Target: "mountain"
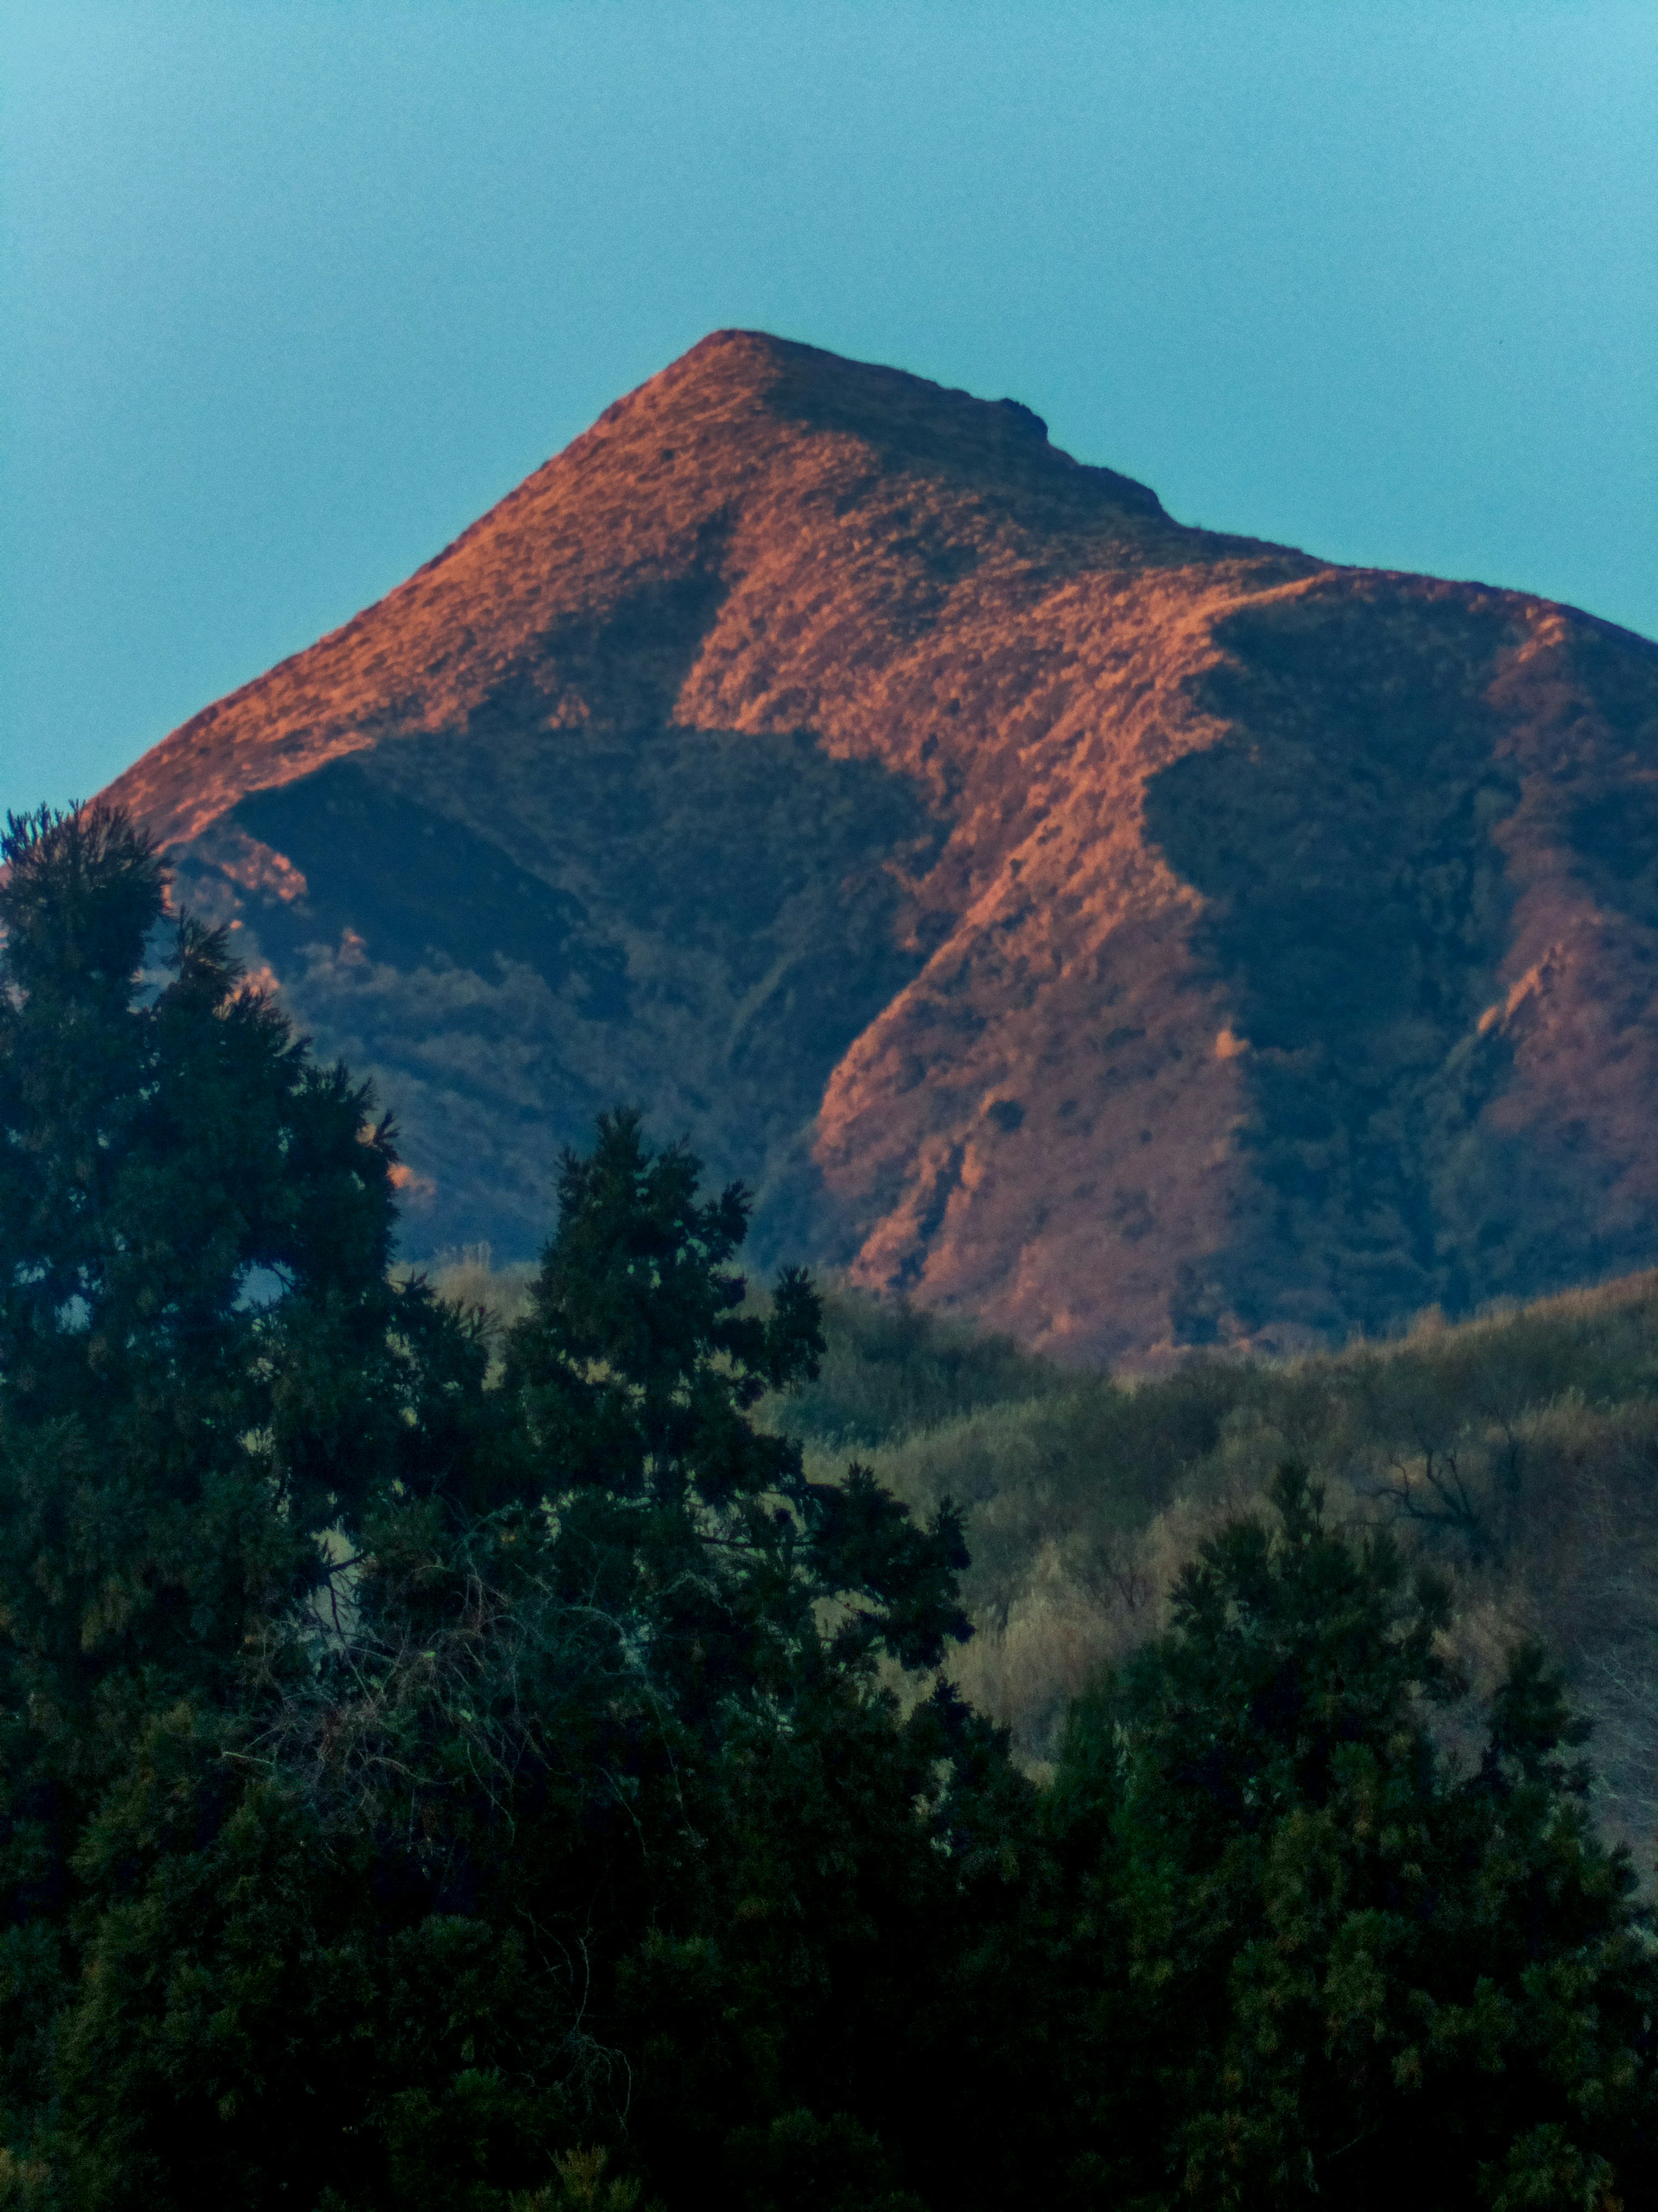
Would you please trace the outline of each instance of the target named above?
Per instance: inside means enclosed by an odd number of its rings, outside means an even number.
[[[531,1250],[549,1224],[558,1151],[619,1097],[756,1190],[757,1251],[845,1265],[858,1281],[975,1315],[1060,1357],[1155,1362],[1190,1344],[1288,1347],[1631,1269],[1658,1259],[1658,647],[1581,613],[1514,592],[1357,568],[1175,524],[1145,487],[1057,452],[1033,413],[753,332],[721,331],[629,396],[386,599],[168,736],[109,788],[164,841],[180,898],[224,921],[319,1045],[372,1075],[402,1127],[412,1252],[487,1237],[502,1256]]]

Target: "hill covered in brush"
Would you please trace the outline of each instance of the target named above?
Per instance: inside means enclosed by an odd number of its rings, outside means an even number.
[[[1300,552],[1178,526],[1145,487],[1057,452],[1032,413],[755,333],[721,331],[629,397],[384,601],[167,738],[112,788],[163,840],[182,897],[226,922],[317,1043],[373,1077],[403,1129],[406,1251],[481,1241],[527,1255],[550,1212],[558,1152],[617,1097],[649,1101],[656,1129],[755,1188],[757,1249],[842,1267],[854,1282],[979,1318],[1063,1359],[1158,1362],[1205,1344],[1287,1350],[1648,1265],[1658,1255],[1658,1168],[1648,1109],[1658,1073],[1658,648],[1583,615],[1512,592],[1333,566]]]
[[[1447,1575],[1455,1601],[1449,1643],[1473,1682],[1490,1688],[1515,1644],[1536,1639],[1565,1662],[1576,1698],[1594,1721],[1599,1816],[1650,1863],[1658,1830],[1658,1274],[1647,1273],[1450,1325],[1432,1315],[1396,1337],[1270,1363],[1194,1355],[1173,1373],[1139,1380],[1078,1370],[1028,1354],[1014,1341],[841,1285],[825,1288],[825,1355],[817,1377],[763,1402],[762,1419],[800,1441],[813,1476],[833,1481],[853,1456],[921,1516],[950,1498],[962,1508],[971,1564],[963,1581],[975,1635],[949,1666],[975,1703],[1011,1728],[1021,1757],[1042,1771],[1057,1754],[1071,1701],[1165,1630],[1180,1568],[1200,1544],[1239,1515],[1261,1513],[1277,1468],[1293,1457],[1323,1486],[1330,1515],[1351,1530],[1384,1530],[1415,1559]],[[494,1267],[482,1251],[446,1256],[433,1279],[443,1292],[506,1328],[524,1310],[534,1269]]]

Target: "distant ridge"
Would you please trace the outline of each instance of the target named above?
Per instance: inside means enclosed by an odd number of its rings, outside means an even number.
[[[1421,1308],[1528,1295],[1658,1261],[1658,647],[1525,594],[1325,564],[1297,551],[1178,526],[1143,485],[1058,453],[1035,415],[754,332],[720,331],[625,399],[386,599],[167,738],[110,787],[166,842],[181,897],[226,920],[319,1045],[373,1075],[404,1129],[412,1249],[489,1237],[502,1256],[531,1249],[548,1224],[557,1151],[617,1097],[757,1188],[756,1245],[978,1316],[1060,1356],[1157,1362],[1193,1345],[1279,1347],[1383,1328]]]

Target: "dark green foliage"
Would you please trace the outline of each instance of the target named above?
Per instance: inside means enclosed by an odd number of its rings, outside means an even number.
[[[94,809],[10,821],[0,896],[0,1903],[9,1994],[5,2138],[21,2149],[52,2117],[67,2062],[121,1983],[133,1914],[161,1908],[134,1892],[147,1860],[164,1868],[167,1898],[211,1874],[161,1849],[139,1782],[174,1738],[206,1747],[203,1799],[176,1835],[213,1837],[245,1810],[228,1753],[245,1731],[252,1669],[274,1680],[303,1671],[305,1640],[338,1579],[337,1559],[382,1494],[427,1486],[455,1460],[466,1397],[482,1429],[483,1352],[466,1322],[416,1285],[393,1291],[386,1279],[393,1223],[391,1136],[343,1070],[318,1067],[267,1000],[244,988],[222,938],[186,919],[165,927],[163,877],[146,840],[119,817]],[[52,2017],[88,1959],[98,2002],[67,2037]],[[122,2066],[141,2064],[143,2045],[124,2014]],[[168,1751],[162,1802],[185,1790],[185,1771]],[[137,1986],[152,1986],[155,1954],[143,1946]],[[90,2094],[104,2110],[109,2082],[94,2070]]]
[[[741,1188],[708,1196],[683,1147],[652,1150],[633,1114],[602,1117],[592,1153],[565,1159],[556,1232],[497,1360],[483,1322],[388,1275],[391,1139],[343,1071],[320,1069],[208,934],[180,923],[160,977],[145,970],[164,912],[155,858],[120,817],[83,812],[12,825],[0,1031],[0,2202],[56,2212],[972,2212],[1013,2204],[1278,2206],[1319,2187],[1344,2203],[1634,2207],[1651,2166],[1653,1970],[1626,1864],[1594,1837],[1561,1686],[1535,1654],[1517,1656],[1493,1705],[1484,1762],[1455,1772],[1433,1725],[1460,1688],[1440,1649],[1443,1593],[1327,1527],[1303,1478],[1279,1484],[1280,1531],[1230,1526],[1180,1581],[1173,1632],[1076,1711],[1055,1782],[1039,1789],[938,1670],[964,1636],[962,1523],[946,1495],[918,1520],[863,1467],[805,1469],[799,1445],[754,1417],[817,1378],[824,1346],[817,1296],[795,1273],[756,1299],[735,1265],[748,1222]],[[1160,1449],[1175,1457],[1214,1448],[1224,1388],[1208,1370],[1187,1378]],[[1093,1415],[1117,1439],[1141,1438],[1157,1399],[1094,1383]],[[925,1328],[896,1322],[934,1390],[967,1391]]]
[[[8,942],[0,1016],[0,1506],[8,1532],[0,1588],[30,1699],[70,1716],[145,1672],[179,1690],[220,1671],[248,1618],[319,1582],[316,1532],[350,1519],[404,1446],[388,1329],[395,1308],[422,1305],[385,1283],[392,1226],[389,1139],[343,1070],[316,1067],[266,999],[243,988],[221,937],[186,920],[175,927],[160,986],[146,988],[141,963],[163,916],[161,874],[144,840],[117,817],[94,811],[11,822],[0,912]],[[422,1315],[420,1327],[452,1333],[451,1318]]]
[[[747,1416],[759,1397],[811,1375],[823,1349],[817,1297],[799,1272],[784,1270],[765,1316],[744,1310],[746,1283],[729,1265],[745,1232],[747,1200],[739,1186],[700,1203],[697,1163],[680,1146],[651,1156],[635,1115],[601,1116],[593,1156],[567,1162],[561,1189],[561,1221],[525,1316],[510,1334],[505,1383],[522,1405],[544,1493],[557,1504],[565,1572],[618,1608],[637,1607],[648,1626],[654,1678],[683,1712],[714,1716],[730,1700],[777,1694],[800,1650],[816,1642],[813,1607],[839,1601],[847,1607],[832,1646],[843,1658],[879,1644],[909,1667],[936,1666],[946,1639],[968,1633],[950,1578],[965,1562],[955,1509],[943,1502],[930,1534],[857,1472],[845,1488],[805,1482],[798,1443],[758,1429]]]
[[[960,1530],[947,1508],[924,1530],[865,1480],[809,1485],[796,1449],[746,1419],[756,1397],[811,1370],[820,1346],[815,1296],[787,1274],[758,1319],[729,1262],[746,1229],[739,1189],[705,1202],[683,1151],[652,1155],[631,1116],[607,1119],[592,1158],[567,1162],[560,1225],[495,1389],[479,1334],[416,1283],[388,1287],[390,1143],[342,1072],[317,1069],[268,1003],[242,990],[222,942],[184,923],[159,990],[143,967],[162,915],[161,877],[144,842],[117,818],[83,813],[15,825],[9,850],[0,1469],[9,1522],[4,1625],[8,2143],[67,2203],[503,2207],[512,2191],[560,2188],[558,2158],[608,2139],[621,2191],[642,2158],[683,2203],[788,2188],[800,2158],[842,2193],[906,2151],[880,2148],[871,2114],[903,2121],[896,2073],[863,2033],[873,1989],[903,1994],[948,1973],[968,1865],[944,1842],[982,1731],[946,1698],[901,1718],[877,1661],[930,1665],[966,1626],[952,1595]],[[1029,1791],[1013,1787],[1005,1814],[1029,1824]]]
[[[1521,1651],[1493,1703],[1484,1759],[1460,1773],[1436,1743],[1433,1712],[1461,1693],[1437,1648],[1448,1593],[1430,1577],[1410,1581],[1386,1536],[1356,1546],[1324,1524],[1320,1493],[1292,1464],[1275,1484],[1276,1531],[1248,1519],[1230,1526],[1180,1578],[1173,1632],[1075,1712],[1050,1808],[1059,1846],[1078,1868],[1082,1978],[1099,1988],[1093,2029],[1102,2052],[1129,2055],[1129,2070],[1098,2075],[1099,2146],[1083,2162],[1106,2191],[1133,2203],[1250,2207],[1323,2198],[1378,2209],[1423,2192],[1432,2205],[1611,2203],[1614,2173],[1636,2203],[1658,2165],[1654,1958],[1627,1859],[1597,1839],[1562,1748],[1581,1737],[1538,1654]]]

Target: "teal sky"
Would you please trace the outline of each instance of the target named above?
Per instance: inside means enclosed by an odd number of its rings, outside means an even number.
[[[1179,519],[1287,541],[1331,557],[1526,586],[1658,634],[1658,31],[1651,3],[1209,0],[973,4],[973,0],[214,0],[202,6],[3,0],[0,48],[0,807],[88,795],[187,715],[376,599],[596,416],[714,326],[756,325],[1036,408],[1060,445],[1149,481]]]

